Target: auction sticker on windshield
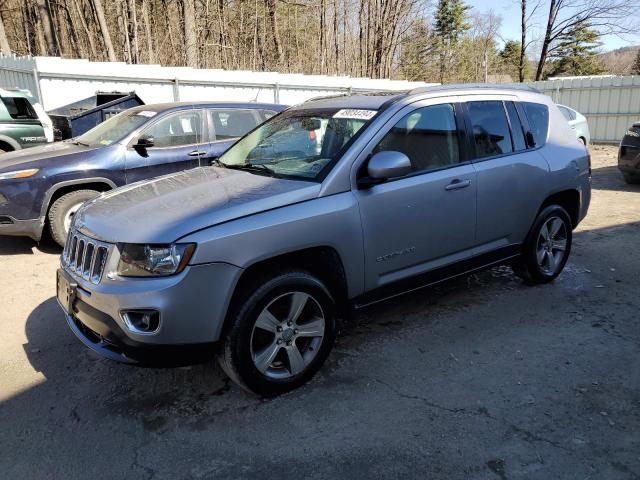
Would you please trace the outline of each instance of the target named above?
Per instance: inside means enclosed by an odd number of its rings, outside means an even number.
[[[370,120],[377,112],[376,110],[358,109],[342,109],[333,115],[333,118],[358,119],[365,120]]]
[[[154,111],[140,111],[136,113],[138,114],[136,115],[143,116],[149,118],[155,117],[154,116],[158,113]]]

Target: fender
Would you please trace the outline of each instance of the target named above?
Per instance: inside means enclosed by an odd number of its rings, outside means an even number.
[[[20,144],[14,139],[10,137],[4,135],[0,135],[0,141],[2,141],[8,144],[15,150],[21,150],[22,148]]]
[[[108,185],[112,189],[117,188],[117,185],[110,179],[103,177],[90,177],[88,178],[84,178],[71,180],[60,182],[55,184],[46,191],[42,201],[40,217],[43,221],[40,223],[44,224],[44,218],[46,215],[51,199],[57,190],[72,185],[79,185],[101,183]]]

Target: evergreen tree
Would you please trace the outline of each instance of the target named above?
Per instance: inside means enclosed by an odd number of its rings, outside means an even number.
[[[636,56],[631,68],[631,74],[634,75],[640,75],[640,49],[638,49]]]
[[[583,22],[561,37],[550,58],[552,59],[550,73],[546,76],[564,76],[597,75],[603,73],[605,70],[597,57],[598,49],[602,44],[599,33],[591,29],[587,23]]]
[[[439,52],[440,82],[444,83],[446,77],[446,73],[449,69],[452,57],[461,37],[470,27],[467,21],[468,11],[470,7],[461,0],[439,0],[435,16],[434,32]]]
[[[513,81],[519,81],[519,70],[521,45],[520,42],[512,40],[508,40],[499,54],[499,57],[501,61],[504,73],[510,75]],[[525,70],[524,74],[525,78],[528,78],[530,73],[528,61],[525,58]]]
[[[409,30],[401,45],[401,49],[399,65],[402,78],[411,81],[419,81],[425,79],[429,64],[430,36],[429,28],[423,19],[418,19],[413,21]]]

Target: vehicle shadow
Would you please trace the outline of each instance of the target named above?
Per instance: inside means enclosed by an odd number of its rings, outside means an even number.
[[[54,242],[49,236],[44,236],[40,242],[37,242],[30,238],[26,237],[0,236],[0,255],[10,255],[33,254],[35,249],[47,254],[57,254],[61,253],[61,247]]]
[[[626,192],[640,192],[640,184],[627,184],[617,166],[607,166],[605,167],[594,168],[592,171],[592,188],[598,190],[608,190]]]
[[[244,452],[255,448],[251,435],[261,436],[266,428],[252,426],[257,417],[266,416],[275,420],[267,424],[278,435],[277,420],[294,412],[298,414],[296,426],[319,423],[327,431],[344,428],[345,418],[336,413],[362,409],[357,401],[378,396],[388,402],[389,385],[398,384],[412,392],[415,379],[410,374],[404,377],[394,368],[378,370],[373,377],[367,374],[376,355],[367,355],[384,341],[392,343],[388,351],[403,355],[407,340],[394,337],[419,329],[423,332],[420,355],[413,353],[411,359],[417,366],[440,376],[441,385],[446,385],[449,375],[459,375],[469,369],[469,364],[451,353],[445,360],[433,353],[442,345],[454,342],[481,350],[491,347],[477,343],[494,337],[507,342],[513,334],[523,342],[508,344],[511,349],[522,348],[531,332],[558,322],[547,320],[553,310],[539,310],[537,315],[510,316],[506,306],[486,307],[506,295],[512,298],[540,298],[544,289],[571,291],[585,302],[583,290],[576,290],[576,282],[583,283],[584,269],[570,264],[554,286],[528,287],[515,277],[510,267],[500,266],[483,272],[462,277],[382,303],[359,313],[342,326],[336,347],[327,364],[311,384],[274,401],[266,401],[246,393],[231,383],[215,362],[175,369],[136,368],[101,359],[81,344],[69,330],[55,298],[51,297],[36,307],[26,319],[24,353],[32,368],[41,375],[42,381],[0,402],[0,419],[3,423],[0,447],[16,445],[6,457],[28,469],[31,461],[38,467],[47,460],[39,454],[54,445],[65,445],[65,450],[74,454],[69,466],[72,472],[91,464],[97,450],[113,460],[112,477],[124,476],[119,468],[141,469],[137,452],[130,466],[121,455],[120,445],[127,443],[180,451],[181,442],[197,441],[212,448],[225,438],[233,439],[241,457],[230,459],[233,467],[248,460]],[[620,238],[622,230],[628,232],[627,239],[638,233],[640,221],[588,232],[576,232],[575,240],[590,257],[605,246],[594,241],[598,237]],[[437,411],[466,412],[465,398],[477,398],[472,385],[486,385],[480,379],[452,395],[438,394],[452,405],[462,405],[458,411],[435,406]],[[501,357],[496,352],[482,361],[496,363],[507,372],[512,367],[513,356]],[[455,338],[438,336],[438,329],[445,322],[455,323]],[[531,364],[525,374],[541,375],[535,355],[530,355]],[[319,406],[331,401],[334,414],[318,414]],[[506,407],[497,400],[489,409],[493,412],[504,412]],[[502,395],[509,401],[519,399],[515,390],[508,390]],[[483,308],[489,313],[476,322],[469,319]],[[447,425],[458,425],[472,417],[455,417]],[[34,475],[22,478],[73,478],[69,476]],[[533,391],[540,398],[545,397],[544,381],[540,391]],[[436,366],[443,362],[450,366],[438,373]],[[145,463],[161,463],[157,457],[151,457]],[[24,443],[24,431],[33,439]],[[59,470],[59,464],[52,464],[51,471]],[[85,470],[77,478],[90,477]],[[398,411],[401,416],[404,408],[402,403]]]

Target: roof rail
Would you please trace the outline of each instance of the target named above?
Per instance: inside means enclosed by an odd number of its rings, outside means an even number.
[[[498,84],[480,83],[469,83],[467,84],[449,84],[432,86],[420,87],[414,89],[409,92],[410,95],[420,93],[434,92],[448,90],[477,89],[506,90],[514,90],[527,91],[537,93],[541,93],[539,90],[527,84],[521,83]]]

